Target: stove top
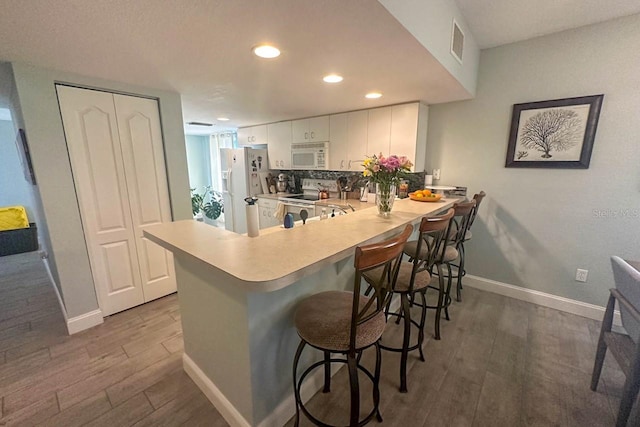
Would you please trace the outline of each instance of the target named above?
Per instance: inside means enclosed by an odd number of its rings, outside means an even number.
[[[285,197],[288,199],[302,200],[309,201],[318,201],[319,199],[318,195],[300,194],[298,195],[294,195]]]

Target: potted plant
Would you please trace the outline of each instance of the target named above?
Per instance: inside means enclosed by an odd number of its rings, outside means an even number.
[[[391,155],[385,158],[381,152],[378,156],[374,155],[365,159],[363,164],[364,168],[363,175],[376,185],[376,203],[378,208],[379,214],[385,217],[389,216],[392,208],[396,193],[396,187],[404,176],[411,171],[412,163],[404,156]]]
[[[203,215],[212,220],[216,220],[224,211],[224,207],[222,195],[219,192],[212,190],[210,186],[204,186],[204,193],[198,193],[196,188],[191,188],[192,211],[195,219],[199,221],[203,221]]]

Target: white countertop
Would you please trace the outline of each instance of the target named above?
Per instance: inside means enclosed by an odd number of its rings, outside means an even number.
[[[312,221],[303,226],[264,233],[257,237],[252,238],[192,220],[187,220],[155,225],[145,228],[144,236],[177,254],[188,254],[228,274],[233,281],[250,292],[264,292],[275,291],[291,284],[303,277],[351,255],[356,246],[391,236],[400,231],[406,223],[417,223],[422,216],[436,213],[452,205],[457,198],[444,198],[437,202],[418,202],[407,199],[395,201],[390,218],[382,218],[373,204],[370,209],[363,209],[323,221]]]

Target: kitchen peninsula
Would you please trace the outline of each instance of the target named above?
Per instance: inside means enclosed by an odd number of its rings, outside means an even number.
[[[174,253],[185,348],[184,369],[231,425],[282,426],[294,413],[291,366],[298,340],[293,323],[293,314],[297,303],[306,296],[325,291],[351,289],[353,279],[353,254],[356,246],[389,238],[399,232],[408,223],[417,225],[422,216],[436,214],[453,205],[456,199],[448,198],[435,203],[422,203],[405,199],[396,201],[390,218],[379,217],[375,206],[326,220],[309,222],[305,225],[268,233],[252,238],[194,221],[179,221],[145,228],[144,236]],[[322,384],[311,378],[302,390],[303,399],[309,399]]]

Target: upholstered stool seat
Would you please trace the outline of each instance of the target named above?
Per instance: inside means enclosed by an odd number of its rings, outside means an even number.
[[[293,385],[296,407],[295,426],[299,426],[301,410],[313,424],[320,426],[330,426],[326,422],[315,417],[305,406],[300,394],[303,383],[309,374],[319,368],[324,368],[324,384],[323,393],[329,393],[331,389],[331,365],[337,363],[346,364],[349,378],[349,390],[350,404],[349,427],[363,426],[375,418],[381,422],[379,384],[381,368],[381,354],[379,342],[386,326],[386,317],[385,308],[390,305],[403,254],[402,250],[413,229],[412,225],[407,225],[402,233],[393,238],[377,243],[359,246],[355,249],[354,264],[355,270],[353,292],[337,291],[329,291],[310,296],[300,302],[294,315],[294,321],[300,340],[293,362]],[[367,415],[361,415],[359,373],[372,382],[373,407]],[[303,350],[308,345],[324,353],[324,358],[311,364],[299,374],[298,367]],[[373,372],[359,362],[363,353],[367,348],[374,348],[376,352],[375,365]],[[362,285],[369,286],[369,291],[373,291],[371,296],[361,294]],[[335,353],[342,357],[331,357]]]
[[[472,238],[472,232],[469,230],[467,230],[464,237],[464,241],[468,241],[469,240]]]
[[[353,292],[330,291],[317,294],[307,298],[299,304],[294,316],[294,323],[300,337],[312,346],[333,351],[348,351],[351,329],[353,298]],[[367,347],[376,342],[382,335],[386,322],[384,312],[380,311],[370,319],[360,325],[357,329],[354,348],[359,349]],[[360,296],[359,306],[364,307],[369,301],[368,297]]]
[[[427,245],[422,245],[420,250],[420,254],[416,257],[417,251],[418,241],[408,241],[405,246],[404,253],[408,255],[411,258],[417,258],[424,261],[428,255],[428,250]],[[442,262],[448,262],[456,260],[458,258],[459,254],[458,250],[453,245],[447,245],[445,249]]]
[[[411,281],[411,276],[413,269],[413,263],[402,263],[399,270],[394,292],[398,293],[401,292],[408,292]],[[413,291],[417,291],[426,288],[431,283],[431,276],[427,270],[417,271],[414,281]],[[368,275],[368,273],[362,274],[366,279],[369,274],[372,278],[380,273],[373,269]]]

